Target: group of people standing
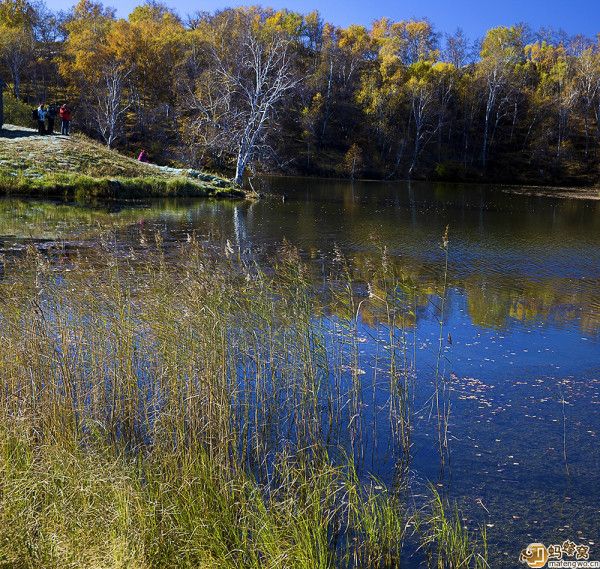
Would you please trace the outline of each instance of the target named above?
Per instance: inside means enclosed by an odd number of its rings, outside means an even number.
[[[58,117],[61,121],[61,134],[67,136],[70,134],[70,124],[72,116],[71,109],[65,104],[59,107],[56,105],[51,105],[47,106],[41,102],[37,109],[33,113],[33,117],[37,122],[39,134],[43,135],[48,134],[50,135],[54,133],[55,122]]]
[[[55,122],[58,117],[61,121],[61,135],[69,136],[70,132],[70,124],[72,117],[72,110],[65,104],[60,106],[56,105],[50,105],[46,106],[44,103],[40,103],[38,107],[32,111],[32,120],[37,121],[38,131],[40,135],[50,135],[54,134]],[[145,149],[142,149],[138,157],[138,161],[143,162],[149,162],[149,156]]]

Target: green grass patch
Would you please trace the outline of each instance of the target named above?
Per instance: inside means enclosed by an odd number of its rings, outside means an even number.
[[[21,173],[17,174],[0,172],[0,193],[7,195],[34,196],[39,197],[64,196],[73,197],[80,199],[119,199],[157,197],[245,197],[245,193],[241,190],[234,188],[222,188],[194,181],[193,179],[182,177],[165,178],[161,177],[135,177],[131,178],[119,177],[112,178],[104,177],[96,178],[88,175],[67,173],[50,173],[31,178]]]

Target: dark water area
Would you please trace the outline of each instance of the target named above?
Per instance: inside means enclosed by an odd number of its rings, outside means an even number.
[[[266,197],[254,203],[174,200],[104,205],[92,208],[74,204],[4,200],[0,203],[0,254],[19,254],[29,242],[44,250],[62,242],[69,249],[94,249],[99,229],[111,229],[114,243],[125,250],[140,245],[140,234],[160,233],[167,247],[185,241],[192,233],[217,252],[226,247],[257,263],[267,262],[285,239],[312,265],[315,282],[324,277],[341,254],[360,268],[385,255],[420,290],[414,326],[409,332],[414,341],[417,392],[410,472],[416,487],[430,482],[459,504],[470,527],[486,525],[492,567],[517,567],[519,551],[530,542],[559,543],[567,539],[590,545],[590,559],[600,558],[600,220],[600,200],[535,196],[501,187],[418,183],[349,182],[265,177],[257,183]],[[387,426],[375,416],[385,404],[385,388],[369,389],[386,334],[374,312],[360,314],[361,358],[359,363],[365,387],[365,447],[363,470],[391,483],[396,461],[386,444]],[[446,226],[449,230],[447,296],[443,311],[442,368],[450,392],[449,457],[441,470],[431,398],[440,338],[440,290],[445,278],[445,253],[440,245]],[[369,286],[357,272],[355,286],[364,291]]]

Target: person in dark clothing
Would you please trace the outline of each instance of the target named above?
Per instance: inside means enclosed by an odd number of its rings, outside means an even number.
[[[69,136],[71,118],[72,114],[70,108],[64,103],[60,108],[59,113],[61,120],[61,135]]]
[[[47,123],[47,128],[46,133],[50,135],[54,134],[54,129],[55,121],[57,114],[55,105],[49,105],[46,115]]]
[[[45,134],[45,128],[46,110],[43,104],[41,102],[37,109],[37,113],[38,133],[41,135]]]

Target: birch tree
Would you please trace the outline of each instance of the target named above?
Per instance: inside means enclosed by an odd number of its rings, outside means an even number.
[[[283,38],[274,38],[264,46],[254,34],[249,34],[245,44],[245,55],[242,60],[242,66],[250,71],[250,75],[247,79],[243,73],[228,71],[225,67],[220,68],[224,81],[235,91],[241,94],[242,106],[242,117],[246,123],[239,137],[234,183],[241,185],[246,168],[264,141],[264,134],[276,111],[277,105],[298,82],[292,73],[289,51],[289,41]]]
[[[107,146],[111,148],[123,131],[126,114],[132,104],[125,98],[125,88],[132,69],[123,69],[118,63],[111,63],[106,65],[103,70],[94,105],[94,114],[98,130]]]
[[[510,88],[515,64],[523,57],[522,35],[523,31],[521,27],[502,27],[494,28],[487,33],[483,41],[481,53],[481,60],[477,70],[484,83],[484,116],[482,150],[482,167],[486,166],[488,155],[490,137],[493,129],[492,118],[495,113],[497,117],[502,115],[498,107],[509,100],[505,92]]]
[[[435,95],[434,84],[432,80],[432,66],[430,62],[421,62],[411,65],[410,70],[411,76],[405,86],[410,104],[411,114],[414,125],[414,132],[413,151],[408,173],[409,178],[412,176],[417,165],[417,161],[423,146],[433,134],[435,128],[431,120],[433,112],[432,105]]]
[[[594,115],[596,101],[600,93],[600,52],[594,47],[587,47],[576,60],[576,66],[577,90],[583,106],[583,117],[585,136],[585,155],[587,156],[589,152],[590,136],[589,132]]]
[[[206,83],[207,76],[197,87],[194,96],[195,125],[198,133],[214,147],[220,145],[230,150],[235,160],[235,170],[234,183],[241,185],[247,168],[261,153],[268,149],[267,135],[277,115],[279,105],[300,80],[293,73],[291,57],[291,41],[278,34],[260,34],[251,28],[242,39],[239,48],[221,54],[215,46],[212,51],[214,69],[207,75],[214,81],[211,85]]]

